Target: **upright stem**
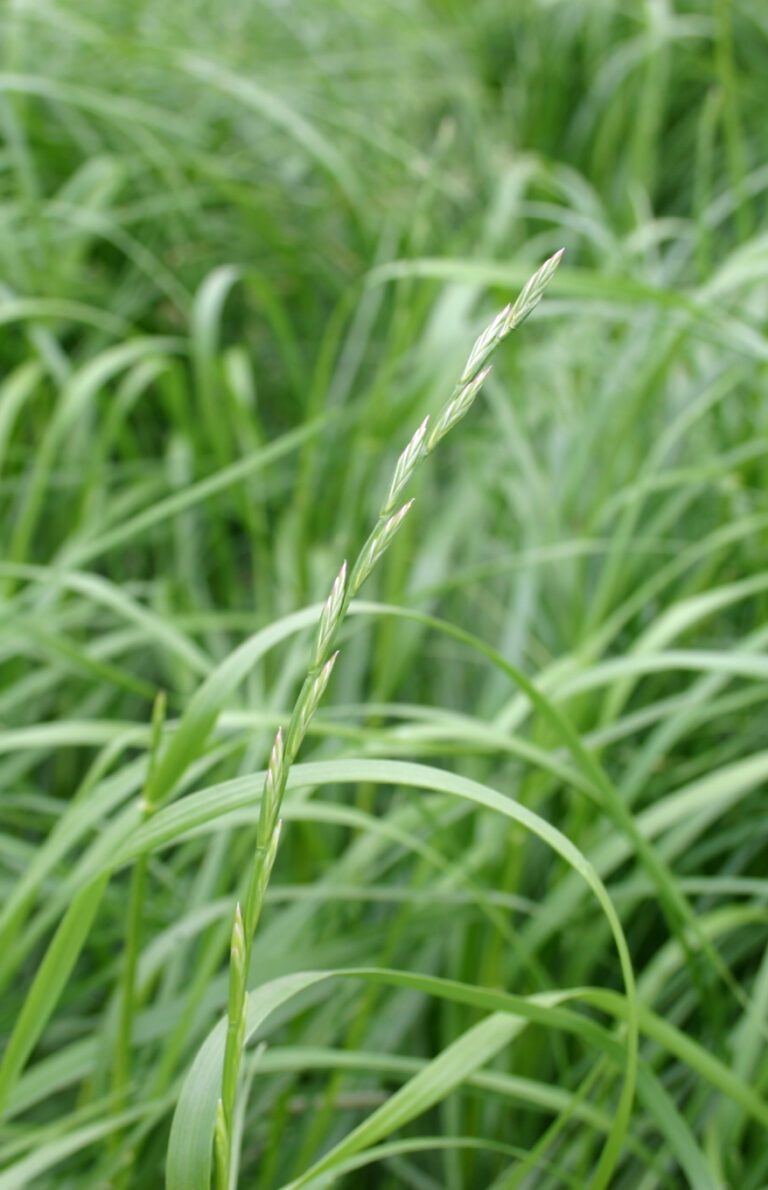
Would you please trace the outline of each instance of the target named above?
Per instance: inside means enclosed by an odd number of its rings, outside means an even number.
[[[754,220],[746,185],[748,166],[739,106],[737,69],[734,56],[732,25],[732,0],[717,0],[715,14],[716,21],[715,42],[716,68],[723,94],[723,116],[726,152],[731,182],[736,198],[735,220],[740,242],[747,240],[754,230]]]
[[[134,1019],[137,1002],[136,976],[143,923],[144,894],[147,869],[147,855],[140,855],[136,861],[131,874],[122,969],[118,995],[119,1012],[114,1062],[112,1072],[112,1089],[115,1095],[115,1111],[119,1112],[124,1107],[130,1076],[130,1053]],[[166,711],[166,696],[161,690],[157,695],[153,707],[148,766],[140,801],[142,823],[152,816],[155,808],[147,795],[159,750]]]

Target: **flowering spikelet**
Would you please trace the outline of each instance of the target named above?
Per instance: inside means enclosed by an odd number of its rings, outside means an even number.
[[[429,420],[428,416],[420,425],[399,457],[390,486],[387,498],[382,509],[382,515],[389,515],[395,507],[400,494],[410,479],[420,458],[424,451],[424,444]]]
[[[374,530],[360,554],[353,570],[350,580],[350,588],[352,595],[356,594],[373,569],[379,559],[390,544],[414,502],[412,499]]]
[[[265,847],[258,846],[245,900],[244,929],[247,939],[251,940],[255,933],[263,906],[266,889],[276,857],[282,826],[282,820],[278,819]],[[233,976],[230,969],[230,981]]]
[[[474,378],[484,362],[504,337],[524,321],[540,301],[544,291],[562,258],[565,249],[561,249],[547,260],[528,281],[514,303],[509,303],[480,335],[473,346],[461,377],[460,384],[465,384]]]
[[[328,660],[316,676],[307,678],[292,716],[286,739],[285,752],[288,765],[293,762],[312,718],[325,691],[338,655],[338,650]]]
[[[561,249],[550,257],[529,280],[514,303],[508,315],[502,337],[510,331],[520,325],[536,306],[542,298],[544,291],[562,258],[565,249]]]
[[[244,929],[240,903],[238,902],[236,908],[231,938],[230,955],[230,971],[228,1016],[231,1023],[238,1021],[242,1011],[242,1006],[245,994],[246,976],[246,950]]]
[[[285,781],[285,755],[283,730],[281,726],[277,731],[270,757],[265,780],[259,824],[259,846],[265,846],[274,828],[274,823],[278,814]]]
[[[329,647],[335,633],[344,604],[346,589],[347,564],[345,560],[333,584],[329,595],[324,605],[319,623],[313,662],[313,667],[322,664],[325,659]]]
[[[466,363],[460,379],[459,384],[464,385],[473,379],[486,359],[494,349],[505,333],[507,321],[512,311],[513,307],[510,302],[493,320],[489,326],[483,331],[474,344]]]
[[[232,1037],[233,1043],[225,1048],[224,1064],[222,1076],[223,1106],[223,1113],[224,1123],[228,1124],[231,1119],[231,1114],[236,1098],[237,1087],[242,1053],[245,1036],[247,1001],[247,992],[243,998],[240,1014],[236,1021],[229,1021],[228,1035]]]
[[[454,425],[465,416],[488,375],[492,369],[490,365],[462,388],[454,398],[447,403],[437,420],[426,444],[426,453],[430,453],[437,444]]]

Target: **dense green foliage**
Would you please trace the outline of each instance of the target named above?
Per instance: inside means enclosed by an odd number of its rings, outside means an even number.
[[[248,1037],[237,1104],[238,1186],[530,1190],[593,1186],[630,1190],[763,1190],[768,1184],[768,809],[768,497],[768,123],[768,11],[762,0],[223,0],[28,0],[0,10],[0,1035],[0,1190],[152,1190],[206,1190],[221,1059],[233,912],[251,873],[265,765],[311,661],[313,626],[343,558],[354,559],[375,520],[399,454],[423,418],[444,406],[478,333],[554,250],[567,254],[534,316],[504,342],[472,411],[413,478],[413,508],[342,628],[335,671],[287,782],[282,836],[249,966]]]

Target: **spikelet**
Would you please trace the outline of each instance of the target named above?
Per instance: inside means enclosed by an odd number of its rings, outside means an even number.
[[[526,284],[513,305],[505,324],[504,335],[519,326],[529,315],[538,304],[541,299],[546,288],[561,260],[565,249],[561,249],[547,260]]]
[[[382,508],[381,515],[385,516],[391,513],[395,507],[400,494],[409,481],[424,451],[426,435],[429,421],[429,416],[420,425],[399,457],[391,483],[387,498]]]
[[[489,365],[462,388],[445,406],[436,420],[432,431],[426,443],[425,452],[430,453],[444,436],[452,429],[454,425],[464,417],[471,407],[476,396],[492,369]]]
[[[373,531],[357,560],[350,579],[350,590],[352,595],[356,594],[392,541],[413,504],[413,498],[395,513],[390,516]]]
[[[240,903],[236,905],[235,918],[232,931],[230,949],[230,971],[228,1017],[230,1022],[236,1022],[240,1018],[246,987],[246,950],[244,929]]]
[[[484,362],[506,335],[524,321],[540,301],[545,289],[562,258],[565,249],[561,249],[547,260],[528,281],[514,303],[508,304],[494,319],[478,338],[471,351],[460,380],[460,385],[466,384],[474,378]]]
[[[276,857],[282,826],[282,820],[278,818],[266,847],[257,849],[245,901],[244,930],[247,943],[246,958],[246,972],[250,943],[256,930],[263,906],[267,886]]]
[[[310,722],[325,691],[338,655],[338,650],[329,659],[316,675],[306,679],[292,716],[287,735],[285,747],[286,762],[289,766],[295,757],[307,731]]]
[[[259,823],[259,834],[258,845],[262,848],[266,846],[278,815],[285,783],[286,771],[283,728],[279,727],[277,731],[269,761],[265,779]]]
[[[345,560],[333,584],[329,595],[324,605],[319,624],[314,655],[312,663],[313,667],[323,664],[339,623],[344,607],[346,588],[347,564]]]

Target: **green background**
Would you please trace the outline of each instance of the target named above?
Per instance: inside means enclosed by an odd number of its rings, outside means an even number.
[[[226,1004],[231,913],[250,872],[263,770],[277,725],[286,721],[311,655],[310,627],[343,558],[353,559],[373,524],[398,455],[422,419],[443,407],[477,335],[550,254],[567,254],[533,317],[503,343],[473,411],[417,472],[414,507],[362,597],[443,621],[441,625],[361,606],[342,630],[339,661],[286,793],[286,823],[248,982],[252,989],[294,972],[384,968],[406,973],[408,987],[362,975],[319,982],[276,1009],[246,1053],[239,1187],[288,1187],[404,1085],[403,1098],[313,1186],[526,1190],[608,1185],[619,1190],[760,1190],[768,1184],[767,923],[768,295],[768,9],[762,0],[224,0],[219,6],[192,0],[6,1],[0,10],[0,1023],[0,1190],[162,1187],[171,1119],[187,1071]],[[603,880],[628,942],[640,1009],[639,1079],[628,1124],[602,1160],[627,1069],[626,991],[605,908],[548,840],[487,803],[496,796],[556,827]],[[185,714],[186,740],[155,835],[138,833],[154,698],[168,696],[161,751]],[[472,988],[527,998],[517,1006],[471,1000]],[[357,1170],[340,1163],[375,1144],[391,1145]],[[563,1004],[528,998],[589,987]],[[128,1031],[120,1002],[126,978],[133,990]],[[243,666],[226,659],[258,632]],[[535,707],[513,672],[536,682]]]

